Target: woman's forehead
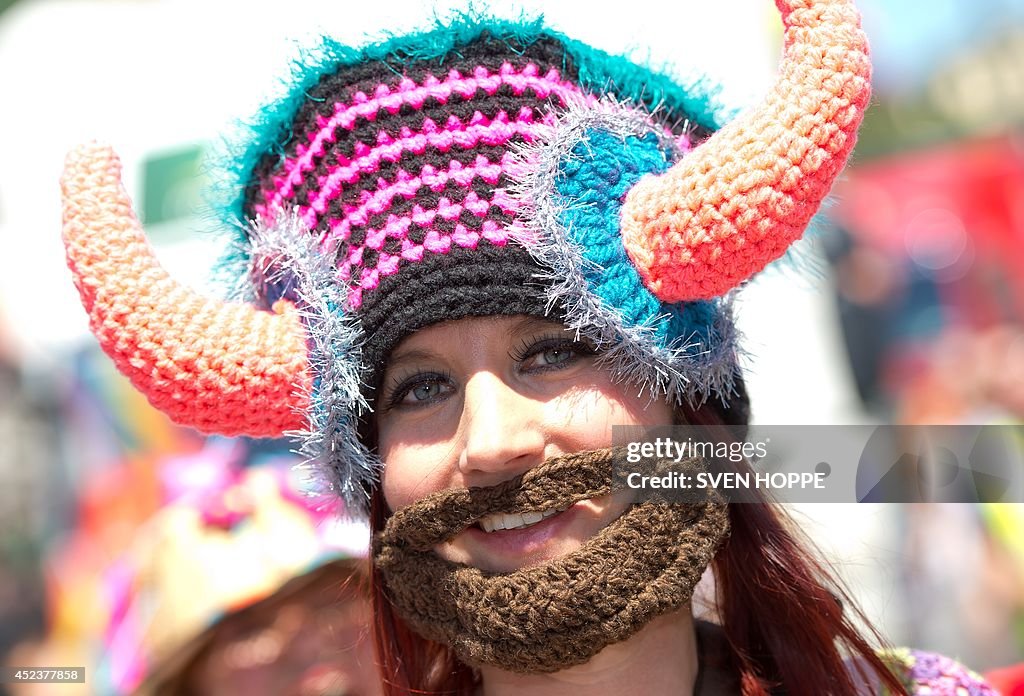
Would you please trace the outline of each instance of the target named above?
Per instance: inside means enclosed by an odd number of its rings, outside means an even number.
[[[515,340],[525,335],[540,331],[551,332],[569,331],[561,322],[524,315],[498,316],[471,317],[438,323],[414,332],[402,340],[389,359],[389,364],[412,355],[452,343],[462,343],[469,340]]]

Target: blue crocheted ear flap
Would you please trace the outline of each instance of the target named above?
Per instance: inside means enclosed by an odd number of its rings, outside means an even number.
[[[726,400],[738,372],[736,331],[729,296],[713,300],[665,304],[649,291],[627,255],[620,234],[620,209],[629,189],[645,175],[662,173],[685,155],[689,145],[685,135],[677,138],[655,122],[644,108],[608,99],[572,104],[540,138],[520,151],[521,165],[514,189],[524,204],[522,241],[548,273],[544,276],[551,305],[559,303],[565,308],[567,325],[602,348],[602,359],[617,376],[649,391],[650,396],[700,403],[713,393]]]

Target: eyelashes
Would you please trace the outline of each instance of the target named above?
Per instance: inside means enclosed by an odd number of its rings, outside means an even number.
[[[561,369],[560,365],[567,365],[571,363],[573,358],[596,355],[596,349],[587,342],[568,339],[562,334],[545,334],[533,336],[527,339],[523,339],[518,347],[509,353],[510,357],[518,363],[523,363],[534,357],[559,352],[570,354],[569,360],[562,359],[555,362],[550,362],[542,367]]]
[[[563,370],[572,366],[580,360],[597,354],[597,350],[587,342],[569,339],[562,332],[530,336],[524,339],[507,354],[517,365],[516,369],[522,374],[536,375]],[[450,370],[411,369],[391,379],[382,396],[385,411],[419,408],[442,402],[457,390]]]
[[[432,397],[418,402],[407,402],[405,398],[418,389],[434,386],[449,386],[453,383],[450,371],[411,370],[403,375],[397,376],[391,381],[392,385],[386,391],[384,397],[386,411],[404,407],[415,407],[441,400],[441,393]]]

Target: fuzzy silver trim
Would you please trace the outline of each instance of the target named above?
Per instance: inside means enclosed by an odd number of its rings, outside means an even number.
[[[271,283],[287,282],[293,284],[299,311],[308,332],[308,354],[313,377],[312,392],[305,395],[310,405],[306,418],[308,429],[287,434],[299,443],[297,451],[303,458],[303,467],[320,490],[342,498],[348,518],[364,518],[368,511],[368,492],[379,480],[381,465],[379,458],[360,442],[357,431],[358,418],[371,410],[360,389],[362,331],[355,317],[346,312],[346,289],[336,276],[333,253],[322,251],[306,225],[293,210],[280,212],[273,221],[256,220],[250,224],[244,256],[249,260],[245,279],[251,293]]]
[[[710,340],[706,345],[697,334],[676,337],[663,347],[657,344],[654,325],[664,317],[660,316],[641,326],[627,326],[618,310],[609,306],[589,288],[583,271],[595,269],[562,221],[564,213],[574,204],[559,194],[556,184],[561,165],[574,155],[573,150],[592,130],[603,130],[625,140],[629,136],[656,135],[661,146],[675,162],[683,155],[672,136],[654,123],[650,114],[641,108],[606,97],[591,103],[581,99],[570,103],[551,125],[539,127],[532,143],[519,146],[510,193],[522,202],[520,216],[522,231],[514,236],[548,272],[535,276],[544,283],[549,312],[559,302],[565,308],[567,327],[593,341],[602,352],[600,360],[620,379],[636,384],[653,399],[660,397],[681,402],[684,398],[696,407],[714,393],[725,402],[732,393],[738,368],[738,337],[732,311],[733,292],[719,299],[715,323],[709,328]]]

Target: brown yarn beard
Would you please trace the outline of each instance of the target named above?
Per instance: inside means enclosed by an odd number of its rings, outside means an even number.
[[[385,579],[391,601],[410,626],[423,637],[449,645],[462,661],[472,666],[489,665],[520,673],[548,673],[585,662],[606,646],[629,638],[654,618],[684,606],[729,530],[727,505],[717,493],[709,491],[705,502],[678,504],[639,502],[572,553],[537,566],[508,573],[492,573],[442,559],[431,550],[438,544],[451,539],[487,514],[539,512],[612,493],[612,465],[625,454],[621,447],[556,457],[513,479],[492,487],[444,490],[396,511],[374,540],[374,558]],[[691,469],[690,475],[704,468],[702,459],[672,464],[673,471]]]

